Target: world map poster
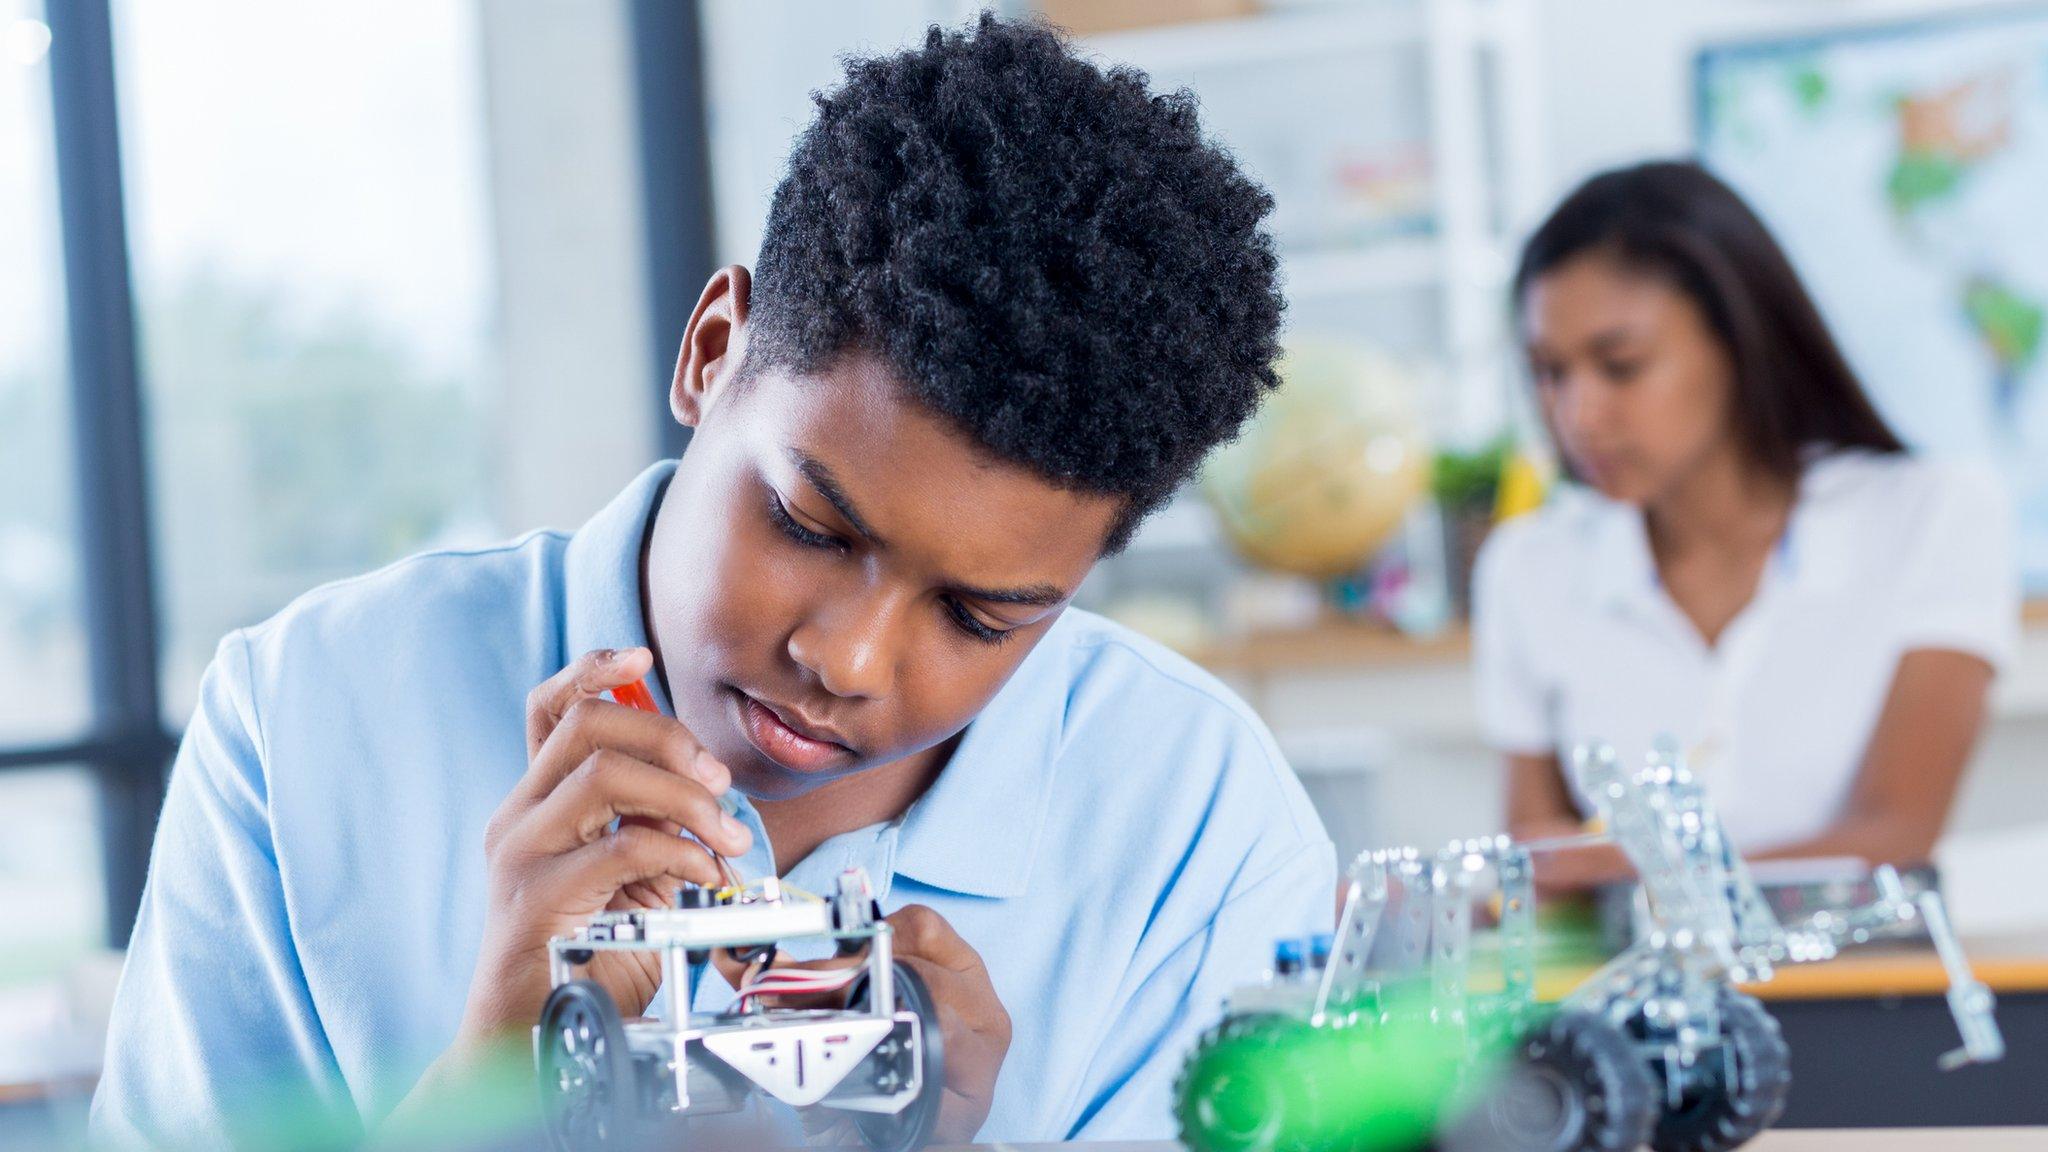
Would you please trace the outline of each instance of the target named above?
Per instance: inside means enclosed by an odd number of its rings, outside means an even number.
[[[1698,65],[1700,159],[1750,200],[1791,255],[1857,371],[1894,428],[1919,452],[1988,460],[2012,485],[2023,579],[2031,595],[2048,593],[2048,7],[1860,32],[1824,38],[1718,47],[1702,53]]]

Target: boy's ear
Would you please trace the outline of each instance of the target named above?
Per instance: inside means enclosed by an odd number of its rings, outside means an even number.
[[[738,374],[743,357],[751,287],[750,272],[742,265],[730,265],[715,272],[707,283],[689,321],[677,361],[671,391],[671,409],[676,420],[685,426],[698,427],[706,410]]]

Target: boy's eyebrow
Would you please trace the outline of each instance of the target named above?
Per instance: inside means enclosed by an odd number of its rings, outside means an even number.
[[[857,533],[878,546],[885,543],[862,518],[830,469],[822,462],[795,448],[790,448],[789,456],[800,472],[839,513]],[[1049,584],[1038,584],[1009,589],[992,589],[958,586],[953,591],[959,596],[988,603],[1043,607],[1062,603],[1070,597],[1069,591]]]
[[[991,603],[1030,606],[1051,606],[1065,601],[1070,593],[1049,584],[1042,584],[1013,589],[979,589],[962,586],[955,589],[955,594],[965,598]]]
[[[823,463],[792,447],[788,453],[798,469],[859,535],[880,547],[884,542],[863,519],[828,467]]]

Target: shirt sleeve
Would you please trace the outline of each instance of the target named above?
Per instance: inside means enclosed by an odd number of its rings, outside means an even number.
[[[1260,981],[1270,962],[1274,940],[1284,936],[1331,932],[1335,918],[1335,861],[1333,845],[1326,840],[1299,848],[1271,873],[1233,892],[1201,929],[1182,941],[1120,994],[1115,1020],[1161,1022],[1154,1028],[1114,1027],[1092,1063],[1086,1082],[1108,1086],[1085,1103],[1069,1139],[1078,1141],[1155,1140],[1174,1136],[1173,1087],[1186,1056],[1205,1030],[1218,1020],[1226,995],[1235,987]]]
[[[1551,722],[1548,695],[1531,658],[1528,639],[1517,615],[1512,571],[1503,535],[1513,528],[1502,528],[1482,548],[1475,568],[1473,595],[1473,657],[1477,702],[1482,735],[1491,747],[1508,754],[1539,755],[1555,751],[1558,742]]]
[[[1905,555],[1895,618],[1902,651],[1921,649],[1956,650],[1983,658],[1998,672],[2007,669],[2015,655],[2020,637],[2020,589],[2013,537],[2013,512],[2008,494],[1994,475],[1980,467],[1944,464],[1930,496],[1922,522]]]
[[[90,1124],[95,1141],[112,1147],[187,1148],[303,1146],[360,1139],[359,1120],[315,1011],[294,947],[270,830],[260,724],[251,689],[247,640],[240,632],[225,639],[202,680],[198,709],[176,756],[154,845],[146,887],[112,1012],[104,1070],[92,1103]]]

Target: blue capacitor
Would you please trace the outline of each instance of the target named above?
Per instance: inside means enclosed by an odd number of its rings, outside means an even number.
[[[1330,933],[1319,933],[1311,937],[1309,954],[1312,967],[1319,969],[1326,967],[1334,947],[1334,935]]]
[[[1301,971],[1304,961],[1303,942],[1298,938],[1284,938],[1276,942],[1274,968],[1277,975],[1285,977],[1293,975]]]

